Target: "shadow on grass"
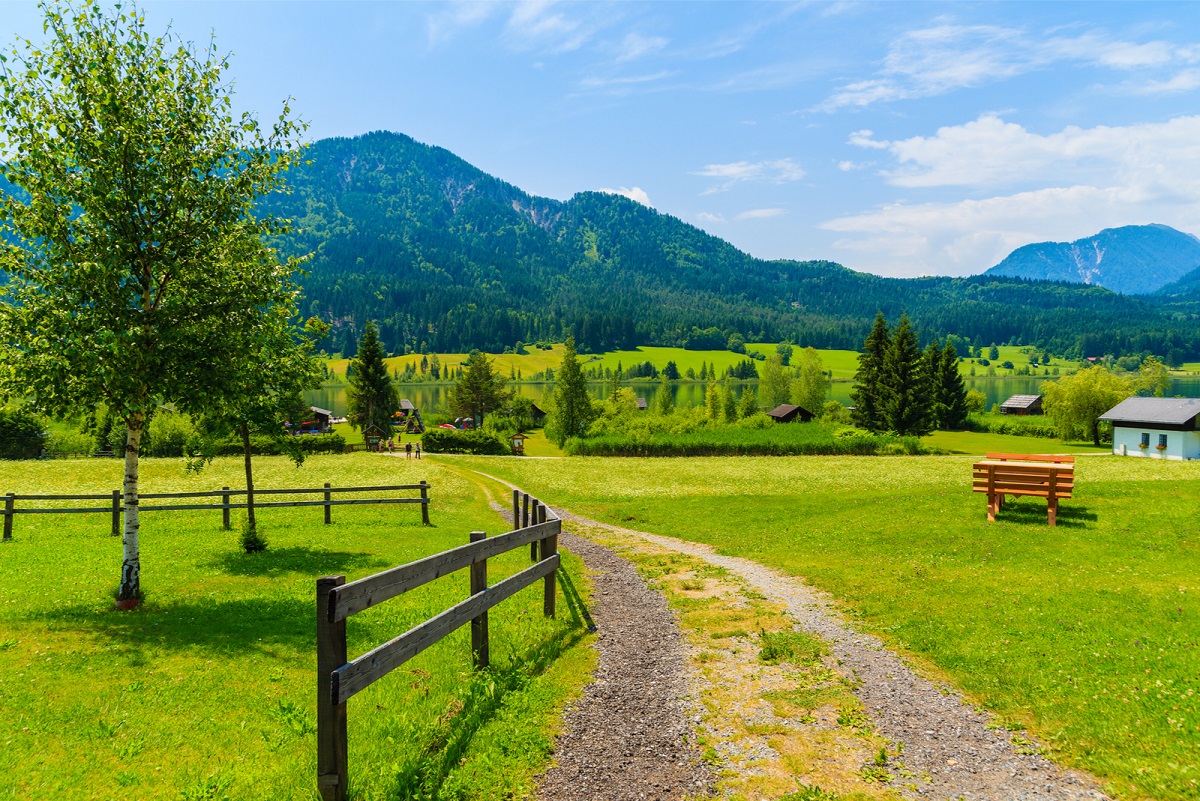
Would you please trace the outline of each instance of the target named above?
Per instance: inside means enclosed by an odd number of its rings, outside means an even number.
[[[996,517],[997,521],[1011,522],[1015,523],[1048,525],[1047,507],[1045,501],[1031,501],[1019,502],[1009,498]],[[1057,526],[1083,528],[1088,524],[1098,521],[1098,514],[1087,511],[1087,507],[1060,502],[1056,518]]]
[[[213,560],[212,567],[229,575],[252,577],[278,577],[288,573],[309,575],[314,578],[326,575],[351,573],[362,570],[390,568],[395,565],[374,554],[316,549],[302,546],[277,548],[270,547],[265,551],[248,554],[240,551],[227,553]]]
[[[277,649],[306,652],[314,648],[315,601],[281,597],[262,597],[225,599],[215,596],[158,603],[151,597],[138,611],[124,612],[92,605],[78,605],[30,615],[30,619],[52,623],[61,630],[65,628],[107,638],[114,644],[116,657],[130,660],[130,666],[139,666],[153,659],[147,652],[201,650],[216,655],[238,655],[256,652],[273,652]]]

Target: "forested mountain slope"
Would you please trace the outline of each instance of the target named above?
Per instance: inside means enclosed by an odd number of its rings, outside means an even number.
[[[350,353],[367,319],[378,321],[385,348],[459,352],[475,347],[496,352],[520,342],[555,340],[573,332],[583,352],[650,344],[708,346],[737,332],[748,341],[784,340],[820,347],[859,348],[878,309],[893,319],[906,310],[925,338],[953,333],[985,345],[1017,339],[1064,355],[1143,351],[1192,355],[1200,351],[1200,328],[1190,304],[1126,297],[1101,288],[984,275],[967,278],[890,279],[852,271],[829,261],[770,261],[757,259],[687,223],[618,196],[585,191],[564,202],[536,197],[484,173],[444,149],[425,145],[401,134],[378,132],[351,139],[325,139],[312,145],[306,165],[288,173],[291,192],[264,199],[262,209],[293,219],[296,229],[277,244],[288,253],[313,253],[303,285],[303,312],[333,323],[327,349]]]

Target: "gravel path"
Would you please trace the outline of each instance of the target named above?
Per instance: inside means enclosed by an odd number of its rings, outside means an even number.
[[[843,667],[861,682],[856,692],[880,734],[904,745],[901,759],[908,769],[922,777],[915,794],[921,797],[979,799],[1106,799],[1093,778],[1061,768],[1040,756],[1019,754],[1007,731],[986,729],[990,719],[966,704],[958,693],[917,675],[876,638],[856,632],[838,615],[829,598],[795,578],[786,576],[747,559],[718,555],[707,546],[604,524],[557,509],[560,517],[643,539],[669,549],[691,555],[738,574],[770,599],[783,604],[801,627],[826,638]]]
[[[542,776],[540,796],[548,801],[672,801],[709,795],[712,779],[695,746],[695,729],[689,718],[693,711],[687,685],[687,668],[682,637],[675,619],[661,594],[650,589],[632,565],[607,548],[564,532],[559,544],[583,560],[591,575],[594,589],[588,608],[598,629],[599,664],[592,683],[564,717],[564,734],[555,746],[555,764]],[[512,512],[493,502],[493,507],[512,523]]]

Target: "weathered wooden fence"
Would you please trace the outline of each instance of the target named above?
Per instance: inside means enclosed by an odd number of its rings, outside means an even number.
[[[320,795],[324,801],[344,801],[347,795],[348,768],[347,700],[470,621],[473,663],[477,668],[489,665],[488,610],[540,579],[544,579],[543,610],[547,617],[555,616],[556,572],[561,561],[556,548],[562,522],[535,498],[513,491],[514,530],[489,539],[483,531],[471,532],[468,544],[346,584],[344,576],[327,576],[316,580],[317,683],[317,776]],[[346,618],[451,573],[470,567],[470,597],[355,659],[347,660]],[[535,564],[489,587],[487,583],[487,560],[529,543]]]
[[[254,509],[269,508],[319,506],[324,507],[324,524],[331,524],[331,507],[341,505],[404,504],[421,504],[422,523],[429,526],[429,484],[422,480],[419,484],[357,487],[332,487],[327,481],[322,488],[274,489],[254,489],[254,496],[319,494],[324,496],[319,500],[253,502]],[[16,515],[35,514],[111,513],[111,535],[119,536],[121,532],[121,515],[124,510],[122,492],[114,489],[110,494],[23,494],[9,493],[4,496],[3,540],[12,539],[13,520]],[[176,493],[139,493],[139,512],[221,510],[224,529],[231,529],[230,510],[246,508],[251,504],[232,502],[230,498],[248,495],[247,491],[224,487],[220,490]],[[76,507],[17,507],[17,501],[29,502],[60,501],[107,501],[104,506]],[[339,493],[369,493],[419,490],[419,497],[354,498],[334,499],[333,495]],[[221,498],[220,503],[202,503],[142,505],[143,500],[188,499],[195,498]]]

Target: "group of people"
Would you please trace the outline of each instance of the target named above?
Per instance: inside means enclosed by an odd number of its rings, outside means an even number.
[[[414,455],[414,443],[410,441],[404,444],[404,449],[406,454],[406,458],[412,459]],[[389,437],[387,441],[387,449],[389,453],[395,453],[396,445],[393,437]],[[421,446],[420,442],[415,442],[415,458],[421,460]]]

